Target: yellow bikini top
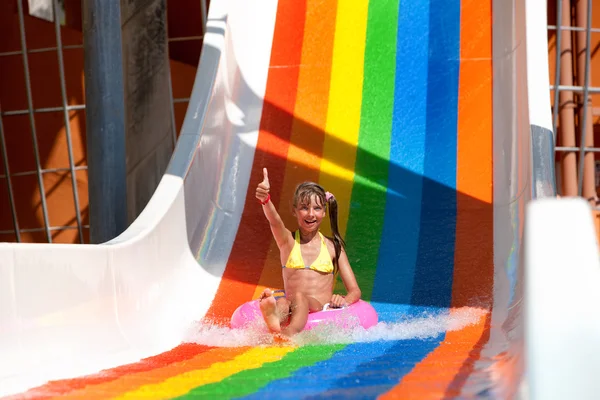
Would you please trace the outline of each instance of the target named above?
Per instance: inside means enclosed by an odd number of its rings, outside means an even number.
[[[297,231],[294,234],[295,242],[287,261],[283,268],[298,269],[309,269],[324,273],[333,273],[334,267],[323,235],[318,231],[321,241],[321,245],[320,252],[316,260],[310,266],[306,266],[301,253],[300,242],[300,236]]]

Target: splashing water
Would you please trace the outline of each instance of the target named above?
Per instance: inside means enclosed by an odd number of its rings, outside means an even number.
[[[398,322],[380,322],[375,326],[368,329],[357,327],[350,329],[341,329],[335,326],[326,324],[317,327],[309,331],[304,331],[293,337],[290,344],[299,346],[317,344],[341,344],[363,342],[386,341],[417,339],[425,339],[435,337],[444,332],[459,330],[479,322],[489,311],[481,308],[463,307],[450,310],[443,310],[435,313],[429,312],[418,316],[406,318]],[[268,332],[263,322],[259,320],[256,325],[243,329],[234,329],[224,326],[202,323],[196,323],[189,330],[185,341],[209,346],[222,347],[239,347],[272,345],[277,343],[276,337]]]

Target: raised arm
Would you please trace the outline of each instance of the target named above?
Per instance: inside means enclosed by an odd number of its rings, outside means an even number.
[[[271,201],[269,192],[270,190],[270,186],[267,169],[263,167],[263,181],[258,184],[256,191],[256,198],[261,202],[265,216],[269,222],[272,233],[277,244],[280,250],[286,247],[288,247],[293,239],[290,231],[285,226],[275,207]]]

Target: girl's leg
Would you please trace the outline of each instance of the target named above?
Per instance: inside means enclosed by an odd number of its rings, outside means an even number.
[[[287,322],[290,317],[290,309],[291,303],[287,298],[283,297],[276,299],[276,311],[279,318],[280,325],[281,323]]]
[[[290,321],[289,325],[282,330],[281,333],[287,336],[291,336],[298,333],[303,330],[306,324],[308,318],[309,308],[309,302],[308,298],[304,295],[300,293],[296,293],[293,297],[291,301],[290,307],[291,313]]]

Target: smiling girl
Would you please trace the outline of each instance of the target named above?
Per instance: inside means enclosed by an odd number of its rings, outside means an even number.
[[[338,230],[337,217],[337,202],[334,196],[315,183],[306,181],[297,186],[293,199],[293,214],[297,219],[298,229],[292,232],[285,227],[282,220],[270,199],[270,187],[267,169],[263,168],[263,180],[256,189],[256,196],[261,203],[280,253],[284,286],[284,295],[266,288],[261,296],[260,307],[266,323],[270,330],[287,336],[291,336],[301,331],[307,322],[309,312],[321,311],[325,304],[337,308],[347,306],[360,300],[361,292],[345,251],[345,244]],[[324,237],[318,229],[326,213],[328,207],[333,238]],[[335,276],[339,273],[347,291],[347,296],[333,294]],[[282,329],[282,325],[289,321],[288,325]]]

